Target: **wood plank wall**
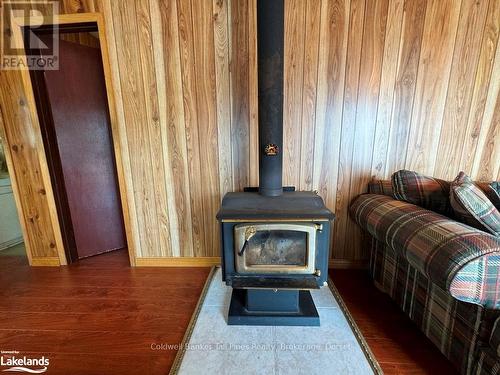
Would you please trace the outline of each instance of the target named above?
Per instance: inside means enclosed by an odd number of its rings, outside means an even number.
[[[500,28],[500,2],[496,0],[286,0],[284,184],[307,190],[318,190],[330,208],[337,213],[333,236],[332,257],[350,263],[368,258],[358,229],[348,217],[348,202],[364,191],[371,178],[387,178],[395,171],[404,167],[451,180],[461,169],[481,180],[500,179],[500,49],[498,43]],[[61,10],[65,13],[101,11],[105,17],[117,108],[132,227],[137,258],[186,257],[210,257],[218,255],[218,231],[215,215],[224,192],[258,184],[255,10],[255,0],[63,0]],[[26,115],[18,74],[1,72],[2,106],[7,137],[20,184],[21,204],[38,224],[28,225],[27,232],[36,256],[55,256],[53,233],[48,214],[51,201],[39,193],[46,183],[36,168],[41,157],[37,144],[29,144],[30,135],[35,131]]]

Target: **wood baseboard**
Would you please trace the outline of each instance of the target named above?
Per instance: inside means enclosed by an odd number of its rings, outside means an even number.
[[[220,257],[157,257],[153,258],[135,258],[135,265],[138,267],[210,267],[215,265],[219,265],[221,261]]]
[[[32,258],[31,261],[30,265],[33,266],[61,266],[60,261],[58,257],[35,257],[37,258]]]
[[[329,262],[329,268],[334,269],[368,269],[369,267],[369,261],[367,260],[357,260],[335,259],[330,259]]]

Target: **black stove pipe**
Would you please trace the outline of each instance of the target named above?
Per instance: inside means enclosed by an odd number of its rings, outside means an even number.
[[[278,196],[283,194],[282,177],[282,169],[283,159],[282,155],[283,141],[283,98],[284,54],[284,0],[257,0],[257,39],[258,61],[258,104],[259,126],[259,194],[266,196]]]

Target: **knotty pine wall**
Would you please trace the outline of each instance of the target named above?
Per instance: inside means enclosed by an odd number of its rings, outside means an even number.
[[[365,191],[370,178],[386,178],[402,167],[451,180],[461,169],[481,180],[500,179],[500,50],[499,45],[500,1],[494,0],[286,0],[284,184],[307,190],[317,190],[337,216],[333,236],[332,257],[342,264],[366,261],[368,248],[361,246],[361,234],[346,212],[352,198]],[[255,0],[66,0],[61,3],[63,13],[98,12],[104,13],[119,126],[119,134],[132,228],[134,252],[138,260],[151,257],[149,265],[165,257],[213,257],[219,254],[216,211],[225,192],[258,185],[256,40],[255,35]],[[46,185],[47,177],[37,169],[44,159],[39,143],[30,141],[38,130],[26,112],[18,74],[1,72],[2,104],[6,139],[9,144],[20,191],[18,204],[24,209],[26,232],[34,257],[56,257],[59,244],[53,220],[49,220],[53,199]]]

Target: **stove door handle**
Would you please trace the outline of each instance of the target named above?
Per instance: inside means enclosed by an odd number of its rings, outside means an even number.
[[[253,226],[249,226],[245,231],[245,241],[241,249],[238,253],[239,256],[242,256],[248,245],[249,241],[257,232],[256,228]]]
[[[245,251],[248,246],[249,241],[250,240],[246,239],[241,249],[238,253],[238,256],[243,256],[244,251]]]

